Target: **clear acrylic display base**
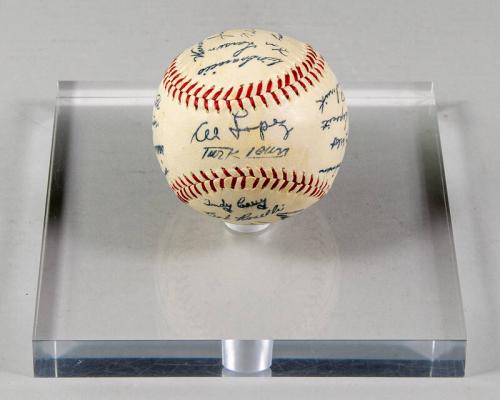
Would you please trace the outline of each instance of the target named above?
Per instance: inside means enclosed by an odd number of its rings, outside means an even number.
[[[230,230],[217,220],[202,216],[180,203],[169,189],[153,152],[151,122],[154,87],[123,83],[61,82],[56,104],[55,127],[33,341],[34,373],[38,376],[464,376],[466,338],[439,139],[435,101],[431,83],[373,84],[346,84],[344,88],[350,106],[351,130],[346,156],[331,193],[302,214],[270,226],[260,232],[243,234]]]

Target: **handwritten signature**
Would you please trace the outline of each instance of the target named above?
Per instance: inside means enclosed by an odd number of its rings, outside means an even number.
[[[280,53],[281,55],[286,56],[288,55],[288,49],[281,47],[278,45],[274,43],[271,43],[266,41],[265,44],[272,47],[271,51],[276,51]]]
[[[248,159],[277,158],[286,157],[290,149],[289,147],[271,146],[252,146],[246,153],[243,149],[242,152],[241,157]],[[209,159],[226,160],[230,158],[240,159],[240,149],[228,146],[204,146],[202,152],[201,159]]]
[[[257,147],[253,146],[246,154],[246,158],[255,158],[253,159],[262,158],[281,158],[287,156],[290,149],[289,147],[269,146],[263,146]]]
[[[204,211],[205,214],[211,217],[224,220],[228,220],[232,217],[231,216],[230,214],[226,214],[225,216],[220,216],[215,213],[216,212],[208,211]]]
[[[209,40],[217,38],[224,39],[227,37],[234,37],[234,35],[228,34],[227,34],[223,31],[224,32],[220,32],[220,33],[207,38],[206,40]]]
[[[205,76],[210,72],[213,74],[215,74],[218,68],[228,64],[236,64],[240,68],[255,60],[256,61],[261,63],[268,67],[272,66],[279,63],[283,62],[281,58],[265,56],[253,55],[248,56],[240,57],[235,57],[214,63],[202,68],[198,70],[197,74]]]
[[[239,150],[232,147],[222,146],[205,146],[201,159],[206,159],[211,158],[221,160],[226,160],[230,157],[233,157],[239,159]]]
[[[254,29],[246,29],[239,35],[242,37],[246,37],[246,38],[254,36],[256,34],[256,30]]]
[[[205,121],[200,124],[193,134],[191,138],[191,143],[195,140],[198,142],[210,141],[215,140],[215,139],[220,140],[218,127],[216,127],[212,130],[211,131],[209,127],[204,130],[201,128],[209,124]]]
[[[340,166],[342,164],[340,163],[333,166],[322,169],[321,169],[317,172],[322,173],[327,173],[336,171]]]
[[[286,219],[290,217],[298,214],[304,210],[302,209],[298,209],[300,210],[296,210],[287,212],[278,212],[276,215],[282,220]]]
[[[300,213],[304,210],[302,209],[291,211],[284,211],[284,204],[281,205],[276,205],[271,209],[267,209],[266,212],[262,213],[249,212],[235,218],[237,222],[238,221],[256,221],[258,224],[258,220],[266,217],[271,215],[275,215],[282,220],[284,220]],[[204,211],[205,214],[218,219],[227,220],[231,219],[231,211],[225,215],[222,216],[217,214],[216,212],[208,211]],[[222,203],[218,205],[213,203],[205,204],[211,206],[219,207]]]
[[[212,202],[208,199],[204,199],[204,204],[205,206],[214,207],[220,208],[229,213],[233,212],[232,211],[232,204],[227,203],[224,199],[221,199],[221,203],[217,204]]]
[[[246,221],[259,219],[267,217],[267,216],[277,214],[283,212],[285,208],[284,204],[279,205],[277,204],[263,213],[251,213],[253,212],[243,214],[243,215],[236,217],[237,222],[238,221]]]
[[[288,54],[288,49],[285,49],[285,48],[278,45],[276,43],[266,42],[266,46],[270,46],[273,48],[270,50],[276,51],[281,54],[281,55],[286,57]]]
[[[344,122],[344,128],[346,127],[348,114],[347,110],[342,109],[342,110],[341,114],[332,117],[321,121],[321,129],[323,130],[330,129],[332,124],[336,122]]]
[[[339,103],[345,101],[345,97],[343,92],[338,83],[337,83],[336,87],[330,90],[318,100],[316,100],[316,103],[319,103],[319,110],[323,113],[325,108],[328,104],[328,102],[331,96],[336,95],[337,104],[341,104]]]
[[[240,197],[237,202],[237,206],[240,208],[246,208],[255,207],[262,210],[267,209],[267,199],[263,198],[256,200],[251,201],[247,201],[245,197]]]
[[[345,146],[346,142],[346,138],[344,138],[334,137],[334,139],[330,145],[330,146],[332,150],[335,148],[339,149],[341,147]]]
[[[237,50],[233,53],[233,57],[237,57],[246,50],[252,48],[257,48],[256,44],[252,41],[239,41],[237,42],[228,42],[212,48],[208,49],[208,51],[215,51],[235,46],[236,47],[242,46],[241,48]]]
[[[249,133],[256,130],[258,131],[261,139],[265,141],[265,133],[270,129],[274,127],[279,127],[283,133],[282,140],[287,140],[293,128],[289,128],[286,124],[286,120],[282,120],[280,121],[275,118],[270,123],[264,120],[259,122],[260,123],[254,126],[241,127],[239,124],[239,120],[243,119],[248,116],[248,110],[243,110],[241,115],[239,110],[235,113],[232,113],[234,126],[229,128],[230,131],[236,139],[239,139],[241,133]]]
[[[199,58],[203,58],[205,55],[205,51],[203,47],[203,42],[200,42],[196,45],[198,46],[194,49],[191,49],[191,57],[193,58],[193,62],[196,62]]]

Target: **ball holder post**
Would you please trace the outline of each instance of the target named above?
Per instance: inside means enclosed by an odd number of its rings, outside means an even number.
[[[272,361],[273,340],[231,340],[222,340],[222,362],[224,367],[223,376],[231,377],[234,376],[267,376],[271,373],[270,368]],[[255,233],[260,232],[268,228],[270,224],[260,224],[244,225],[225,222],[225,224],[229,230],[239,233]]]
[[[252,374],[264,372],[269,369],[272,363],[273,344],[273,340],[239,340],[227,339],[221,341],[222,347],[222,363],[225,369],[233,373],[244,374]],[[228,376],[232,376],[230,373]]]
[[[241,233],[255,233],[260,232],[268,228],[270,224],[271,223],[259,224],[246,225],[227,223],[229,222],[225,222],[225,224],[231,231]]]

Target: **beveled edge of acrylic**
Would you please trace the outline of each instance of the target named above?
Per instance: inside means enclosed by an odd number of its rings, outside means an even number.
[[[441,340],[401,341],[395,340],[379,341],[335,340],[275,340],[273,347],[272,363],[269,373],[257,376],[290,377],[328,377],[353,376],[376,377],[463,377],[465,372],[465,340]],[[234,372],[229,374],[223,364],[220,340],[147,341],[133,340],[92,340],[56,341],[48,340],[33,342],[33,355],[34,373],[36,377],[116,377],[149,376],[205,377],[240,376]],[[244,372],[241,376],[253,376]]]

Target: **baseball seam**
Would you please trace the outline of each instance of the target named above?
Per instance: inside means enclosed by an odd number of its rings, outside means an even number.
[[[179,72],[175,58],[163,76],[162,83],[167,95],[178,100],[179,104],[184,103],[186,107],[192,106],[197,110],[201,107],[208,111],[213,109],[220,113],[221,108],[226,108],[231,112],[235,107],[244,110],[249,106],[255,109],[258,101],[266,108],[272,102],[279,106],[283,100],[283,96],[287,100],[291,101],[291,92],[300,97],[300,90],[307,92],[309,87],[314,85],[313,79],[319,82],[325,67],[324,60],[310,45],[306,45],[306,58],[300,65],[296,65],[283,75],[271,78],[266,83],[262,81],[243,84],[236,86],[224,87],[206,86]]]
[[[181,177],[176,178],[170,185],[171,188],[180,200],[185,203],[202,196],[205,194],[215,193],[226,188],[237,189],[265,189],[267,186],[271,190],[299,193],[303,195],[320,199],[329,191],[328,178],[320,179],[320,175],[306,174],[305,172],[297,173],[295,170],[287,171],[283,168],[279,173],[274,167],[267,171],[263,168],[256,168],[248,167],[244,168],[236,167],[229,169],[222,167],[218,173],[210,169],[210,172],[204,171],[199,171],[199,174],[191,173],[189,176],[185,174]]]

